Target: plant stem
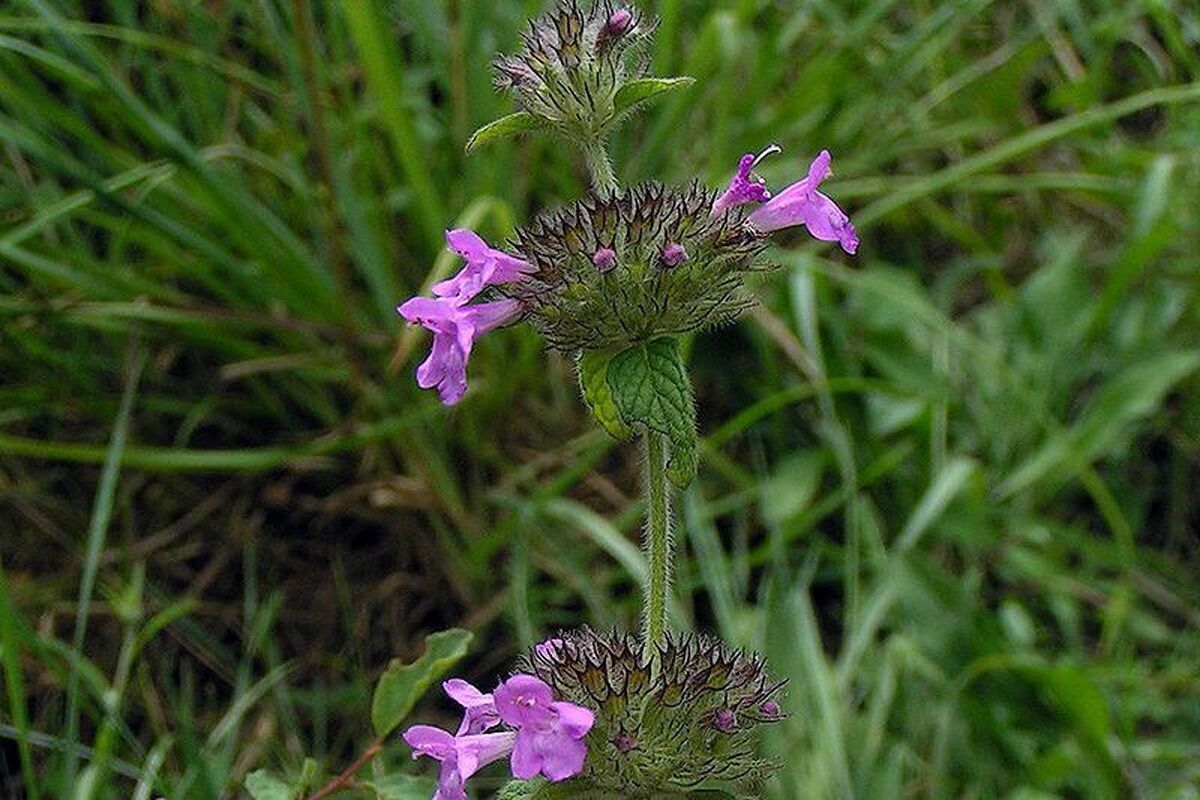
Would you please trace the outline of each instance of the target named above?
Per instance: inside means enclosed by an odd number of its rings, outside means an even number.
[[[647,518],[645,534],[645,545],[649,569],[649,579],[645,597],[644,630],[647,645],[656,645],[661,641],[666,630],[668,599],[671,575],[670,549],[671,545],[669,492],[666,474],[663,435],[649,430],[645,435],[646,451],[646,484]]]
[[[352,782],[356,773],[377,756],[383,750],[383,741],[376,738],[354,762],[341,773],[333,778],[324,786],[316,792],[308,797],[308,800],[322,800],[341,789],[349,786]]]
[[[593,187],[597,193],[603,196],[611,194],[618,188],[618,183],[608,155],[606,143],[601,139],[592,139],[584,142],[582,147],[586,163],[592,179]]]

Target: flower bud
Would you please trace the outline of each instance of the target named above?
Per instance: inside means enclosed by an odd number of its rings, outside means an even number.
[[[616,38],[622,36],[629,31],[633,23],[633,14],[628,8],[622,8],[613,12],[610,16],[605,26],[604,31],[608,36]]]
[[[593,263],[600,272],[607,272],[611,270],[616,266],[617,258],[615,251],[607,247],[602,247],[595,252],[592,258]]]
[[[683,263],[688,257],[685,249],[680,243],[671,242],[662,250],[662,259],[665,265],[669,267],[675,267]]]

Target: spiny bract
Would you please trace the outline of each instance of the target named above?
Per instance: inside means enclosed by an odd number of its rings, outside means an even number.
[[[646,74],[648,58],[638,58],[638,53],[650,38],[656,25],[632,5],[620,5],[607,0],[582,5],[576,0],[562,0],[552,11],[530,23],[523,36],[523,48],[514,55],[499,57],[494,63],[496,88],[514,91],[522,109],[545,119],[565,134],[596,138],[614,123],[620,115],[616,102],[616,94],[625,83]]]
[[[637,637],[621,632],[599,633],[585,628],[561,634],[539,645],[523,657],[517,668],[549,683],[558,696],[596,711],[595,725],[588,738],[589,757],[578,785],[631,798],[658,798],[672,792],[719,785],[753,789],[769,772],[772,764],[757,757],[757,733],[760,725],[783,719],[777,699],[783,683],[772,680],[760,656],[734,650],[717,639],[691,634],[671,634],[651,652]]]
[[[730,321],[754,303],[742,281],[746,272],[764,267],[757,258],[768,244],[767,239],[744,224],[740,210],[712,215],[715,193],[697,182],[683,188],[647,183],[606,196],[592,194],[560,209],[542,214],[517,232],[511,246],[536,267],[526,279],[500,288],[502,293],[521,302],[526,318],[553,348],[565,351],[618,349],[666,336],[704,329]]]

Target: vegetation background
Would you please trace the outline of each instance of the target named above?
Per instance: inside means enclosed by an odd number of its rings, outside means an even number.
[[[433,0],[3,0],[0,10],[0,796],[7,798],[233,798],[254,768],[296,775],[306,755],[337,773],[370,741],[369,689],[391,656],[415,657],[426,632],[459,625],[477,634],[463,677],[493,682],[520,649],[560,626],[637,623],[638,455],[599,434],[580,405],[571,365],[521,328],[486,337],[472,363],[472,393],[451,411],[411,379],[425,338],[402,327],[393,306],[454,266],[439,241],[444,227],[469,225],[498,242],[539,209],[579,196],[587,183],[572,148],[538,138],[462,153],[470,132],[511,108],[490,89],[491,55],[516,48],[518,27],[540,2]],[[856,259],[797,235],[772,255],[782,268],[760,285],[761,310],[691,345],[705,453],[699,481],[678,499],[679,621],[765,652],[789,685],[788,718],[764,746],[784,763],[771,798],[1200,798],[1200,281],[1200,8],[1187,0],[741,1],[660,0],[654,71],[699,79],[628,126],[614,145],[621,178],[725,183],[739,155],[777,141],[786,151],[762,166],[772,186],[795,179],[822,146],[835,153],[830,193],[849,211],[864,240]],[[389,744],[374,768],[411,771],[403,744]],[[418,714],[448,721],[451,710],[431,694]]]

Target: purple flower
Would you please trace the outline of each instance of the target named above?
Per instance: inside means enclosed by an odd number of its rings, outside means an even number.
[[[803,224],[814,238],[824,241],[838,241],[843,249],[850,254],[855,253],[859,243],[856,233],[846,214],[827,196],[817,190],[821,182],[828,176],[831,157],[828,151],[822,150],[811,164],[807,176],[787,188],[750,214],[749,222],[764,233],[796,225]]]
[[[600,272],[608,272],[616,266],[617,256],[613,249],[606,247],[600,247],[594,254],[592,259],[593,263]]]
[[[520,281],[535,269],[526,261],[490,247],[474,232],[467,229],[456,229],[445,233],[448,248],[466,260],[467,264],[455,277],[435,284],[431,289],[439,297],[455,298],[460,305],[475,297],[485,286]]]
[[[675,242],[670,242],[662,249],[662,257],[663,261],[667,266],[672,267],[678,266],[687,260],[688,256],[684,246]]]
[[[419,324],[433,332],[434,340],[430,355],[417,369],[418,384],[423,388],[437,387],[442,403],[451,406],[459,401],[467,389],[466,366],[474,341],[480,336],[516,317],[521,309],[516,300],[507,300],[463,306],[457,298],[440,297],[436,298],[414,297],[400,306],[397,311],[410,323]]]
[[[722,213],[728,209],[747,202],[762,203],[772,196],[761,179],[751,172],[765,157],[781,151],[777,145],[771,145],[756,156],[752,154],[744,154],[739,163],[738,169],[724,193],[717,198],[712,207],[712,212],[714,216]]]
[[[629,29],[633,21],[633,15],[627,8],[621,8],[614,11],[610,16],[605,26],[605,33],[612,36],[620,36],[626,33]]]
[[[593,726],[595,717],[591,710],[566,702],[555,701],[550,685],[533,676],[519,673],[506,681],[494,691],[496,707],[503,722],[518,729],[511,763],[513,775],[524,781],[540,773],[552,781],[560,781],[578,774],[582,770],[587,751],[583,738]]]
[[[465,781],[483,767],[507,756],[513,749],[515,736],[512,732],[462,736],[454,736],[439,728],[418,724],[406,730],[403,735],[404,740],[413,748],[413,759],[426,755],[440,762],[441,766],[437,790],[431,800],[466,800]]]
[[[492,694],[485,694],[465,680],[455,678],[443,682],[443,688],[447,695],[464,708],[464,716],[456,735],[470,735],[482,733],[500,724],[500,717],[496,709]]]
[[[737,727],[737,721],[735,713],[731,709],[725,708],[721,708],[714,713],[712,722],[714,727],[721,732],[730,733]]]

